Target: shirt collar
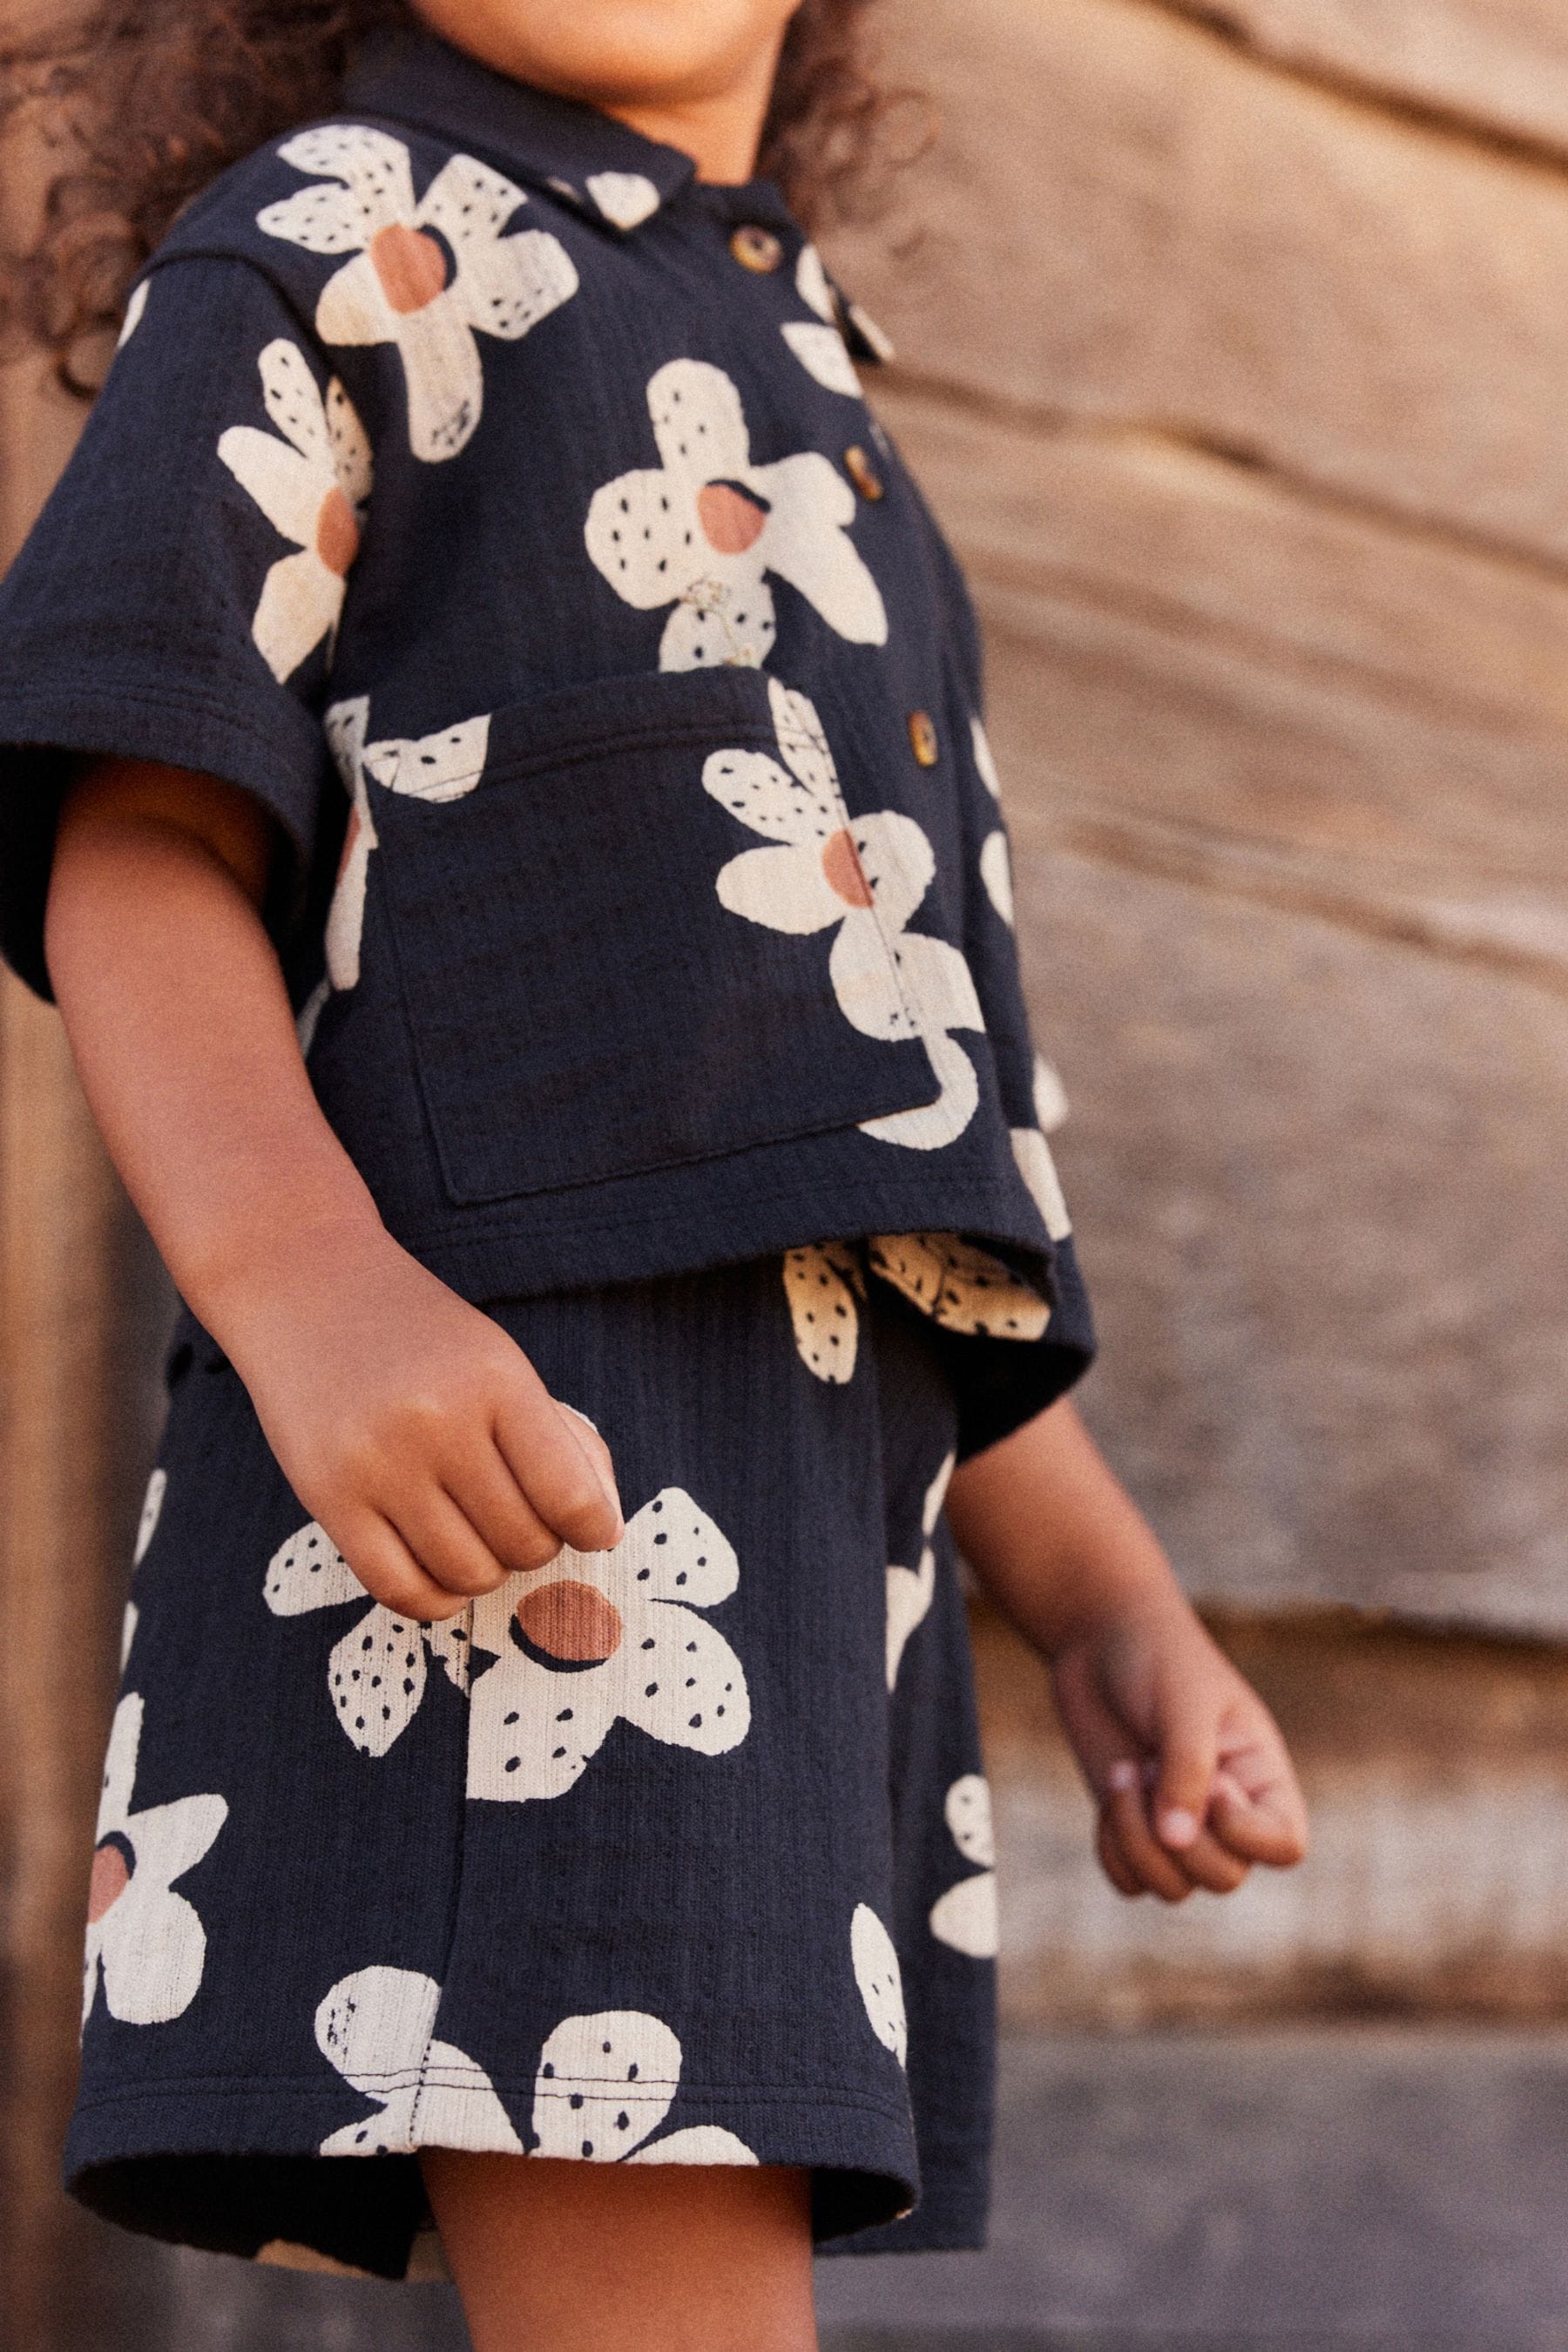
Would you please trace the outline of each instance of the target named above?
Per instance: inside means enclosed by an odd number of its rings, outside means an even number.
[[[420,26],[393,26],[372,32],[357,47],[344,84],[343,105],[348,111],[375,114],[432,132],[460,148],[475,149],[526,184],[551,190],[623,232],[629,232],[696,180],[690,156],[648,138],[595,109],[510,79]],[[745,190],[703,190],[702,194],[750,198],[752,210],[770,183],[757,182]]]

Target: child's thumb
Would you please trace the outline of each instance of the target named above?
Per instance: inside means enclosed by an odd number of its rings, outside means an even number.
[[[1178,1851],[1193,1843],[1202,1830],[1208,1807],[1217,1759],[1217,1730],[1211,1713],[1178,1705],[1168,1711],[1160,1739],[1160,1759],[1153,1789],[1152,1809],[1154,1830],[1163,1845]]]

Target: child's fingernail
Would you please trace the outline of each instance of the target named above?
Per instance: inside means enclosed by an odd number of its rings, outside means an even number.
[[[1139,1780],[1139,1767],[1135,1762],[1123,1759],[1111,1764],[1107,1774],[1107,1784],[1112,1790],[1121,1791],[1136,1787]]]
[[[1192,1843],[1197,1835],[1199,1825],[1195,1816],[1188,1810],[1177,1807],[1169,1809],[1162,1813],[1159,1820],[1159,1829],[1163,1842],[1172,1846],[1184,1846]]]

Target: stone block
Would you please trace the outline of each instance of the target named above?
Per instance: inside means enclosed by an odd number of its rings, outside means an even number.
[[[1013,822],[1119,859],[1320,912],[1459,956],[1476,955],[1568,986],[1567,580],[1319,502],[1278,481],[1149,435],[1036,427],[905,391],[879,403],[963,556],[990,637],[993,730],[1004,751]]]
[[[1473,126],[1479,131],[1535,142],[1558,151],[1568,147],[1568,21],[1555,0],[1172,0],[1184,12],[1232,27],[1237,35],[1289,68],[1351,83]]]
[[[1086,1391],[1089,1413],[1163,1532],[1193,1589],[1216,1598],[1344,1600],[1413,1612],[1568,1634],[1568,1452],[1563,1444],[1563,1399],[1568,1392],[1568,1223],[1563,1213],[1568,1150],[1568,1006],[1542,989],[1315,919],[1070,855],[1026,828],[1016,835],[1020,920],[1038,1029],[1075,1108],[1057,1151],[1103,1332],[1103,1358]]]
[[[837,241],[833,254],[921,378],[1039,411],[1164,427],[1184,439],[1240,452],[1345,499],[1559,561],[1568,552],[1568,442],[1560,419],[1568,368],[1568,183],[1553,163],[1504,152],[1281,74],[1202,26],[1134,0],[930,0],[904,24],[899,71],[940,94],[946,132],[934,155],[910,173],[890,223]]]

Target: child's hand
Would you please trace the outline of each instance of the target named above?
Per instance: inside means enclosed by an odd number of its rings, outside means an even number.
[[[545,1565],[566,1542],[584,1551],[613,1548],[624,1531],[608,1450],[582,1415],[552,1399],[527,1358],[494,1320],[461,1299],[377,1228],[296,1243],[283,1265],[247,1281],[244,1304],[230,1302],[225,1339],[286,1477],[374,1599],[419,1621],[447,1618],[514,1572]]]
[[[1172,1903],[1199,1887],[1224,1894],[1241,1885],[1254,1862],[1286,1867],[1302,1860],[1308,1842],[1305,1805],[1280,1733],[1264,1703],[1220,1652],[1183,1600],[1173,1595],[1146,1614],[1115,1618],[1069,1642],[1052,1659],[1054,1686],[1064,1727],[1100,1807],[1097,1849],[1108,1878],[1126,1896],[1152,1893]]]
[[[1069,1401],[1065,1399],[959,1468],[949,1489],[948,1510],[960,1547],[1002,1611],[1050,1664],[1062,1723],[1100,1810],[1097,1845],[1104,1870],[1120,1892],[1180,1901],[1198,1886],[1226,1893],[1240,1885],[1255,1861],[1283,1868],[1302,1860],[1308,1838],[1304,1801],[1280,1734],[1266,1706],[1213,1643],[1185,1599],[1149,1525],[1110,1473]]]

